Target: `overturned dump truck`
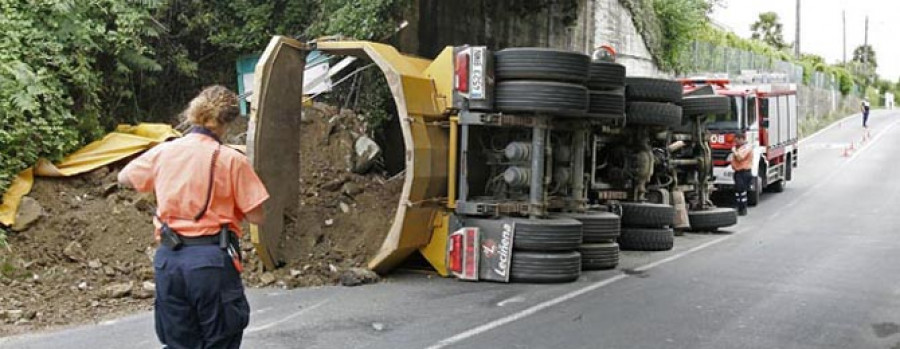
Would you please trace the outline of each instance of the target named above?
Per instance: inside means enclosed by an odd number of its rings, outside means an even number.
[[[609,60],[595,61],[582,53],[538,48],[514,48],[494,51],[478,46],[447,47],[433,61],[402,54],[389,45],[360,41],[324,41],[305,43],[279,36],[271,41],[257,65],[248,139],[248,155],[273,196],[266,204],[266,223],[251,227],[251,239],[266,268],[276,268],[286,256],[280,255],[279,244],[285,225],[285,217],[298,208],[298,174],[303,163],[299,135],[305,55],[313,49],[335,55],[352,55],[371,61],[383,72],[394,98],[405,148],[405,173],[402,192],[386,239],[369,243],[382,246],[367,264],[375,272],[386,273],[415,253],[421,254],[438,274],[469,280],[540,282],[562,282],[576,280],[583,269],[607,269],[616,267],[620,249],[655,251],[672,249],[674,228],[688,229],[698,215],[701,229],[713,230],[737,223],[733,210],[715,208],[709,201],[711,168],[710,151],[702,122],[682,123],[682,88],[679,82],[646,78],[626,78],[625,67]]]

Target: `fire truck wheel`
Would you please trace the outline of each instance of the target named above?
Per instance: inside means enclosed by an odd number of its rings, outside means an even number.
[[[607,90],[621,88],[625,86],[625,82],[626,68],[621,64],[610,62],[592,62],[590,65],[590,76],[587,82],[587,86],[592,90]]]
[[[684,97],[682,104],[683,115],[686,117],[691,116],[727,114],[730,113],[731,107],[730,97],[718,95],[702,95],[700,96],[692,96]]]
[[[625,98],[621,91],[590,91],[589,104],[587,112],[589,117],[596,118],[603,118],[619,120],[623,120],[625,117]]]
[[[574,251],[582,242],[583,236],[582,227],[582,223],[574,219],[568,218],[559,218],[555,219],[512,219],[511,221],[515,223],[515,234],[513,240],[513,246],[514,250],[530,251]]]
[[[618,240],[621,250],[644,251],[662,251],[671,250],[674,246],[674,231],[670,228],[659,228],[655,229],[643,228],[623,228],[622,233]]]
[[[588,91],[584,86],[576,84],[552,82],[522,80],[524,81],[513,81],[501,82],[497,84],[495,101],[497,110],[512,113],[522,112],[527,113],[543,113],[568,116],[583,116],[588,106]]]
[[[615,241],[620,234],[621,226],[621,220],[619,216],[613,213],[607,212],[590,212],[586,213],[566,213],[560,214],[556,217],[561,217],[576,219],[582,223],[583,237],[583,243],[587,244],[609,242]]]
[[[609,243],[589,244],[584,244],[578,249],[582,256],[582,270],[602,270],[615,268],[619,262],[619,245],[613,241]]]
[[[748,206],[754,207],[758,205],[759,201],[762,191],[762,182],[760,177],[757,176],[753,178],[753,182],[751,188],[747,191]]]
[[[637,77],[626,78],[626,97],[629,102],[634,101],[669,103],[681,104],[683,91],[681,83],[674,80]]]
[[[584,84],[590,73],[590,57],[578,52],[544,48],[508,48],[495,53],[495,76],[498,81],[517,80],[536,80],[570,82]]]
[[[623,227],[636,227],[657,228],[670,226],[674,223],[675,211],[673,206],[663,204],[645,203],[625,202],[620,204],[622,211],[621,223]]]
[[[774,193],[780,193],[784,191],[785,187],[785,181],[782,179],[768,185],[766,189]]]
[[[673,104],[652,102],[628,102],[626,117],[626,125],[633,125],[673,127],[680,125],[682,120],[682,114],[681,107]]]
[[[737,224],[737,215],[735,210],[731,208],[713,208],[713,209],[701,211],[692,211],[688,212],[689,220],[692,231],[712,231]]]
[[[529,252],[518,251],[512,254],[510,269],[510,280],[515,282],[538,283],[555,283],[575,281],[580,276],[581,264],[581,257],[580,253],[574,251],[553,253]]]

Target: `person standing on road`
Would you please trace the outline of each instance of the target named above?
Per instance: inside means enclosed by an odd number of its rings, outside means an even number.
[[[239,242],[241,235],[240,223],[244,218],[258,225],[263,219],[262,205],[270,196],[245,155],[220,143],[228,126],[238,115],[238,98],[231,90],[219,85],[205,88],[190,103],[182,115],[194,126],[185,137],[156,146],[131,162],[118,175],[119,182],[138,191],[155,193],[158,207],[154,214],[155,238],[160,243],[153,261],[156,280],[155,325],[158,338],[165,348],[240,348],[244,328],[248,325],[250,312],[240,274],[242,269]]]
[[[867,121],[869,116],[870,110],[870,104],[868,98],[864,98],[864,99],[861,104],[861,111],[863,115],[863,124],[864,128],[867,128]]]
[[[750,189],[753,178],[751,171],[752,163],[752,147],[747,143],[745,134],[737,134],[735,138],[736,145],[731,149],[731,165],[734,172],[733,176],[736,201],[736,205],[738,209],[738,214],[742,216],[747,215],[748,197],[747,191]]]

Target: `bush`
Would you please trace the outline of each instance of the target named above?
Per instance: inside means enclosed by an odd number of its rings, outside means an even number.
[[[0,27],[4,28],[4,35],[0,36],[0,149],[0,192],[5,192],[12,178],[20,171],[30,166],[40,157],[58,160],[85,142],[93,139],[102,133],[103,127],[115,123],[114,115],[107,112],[118,104],[129,100],[134,95],[128,85],[132,72],[160,70],[160,66],[148,56],[153,53],[141,38],[156,35],[149,23],[150,1],[86,0],[55,0],[28,2],[17,0],[0,0]]]

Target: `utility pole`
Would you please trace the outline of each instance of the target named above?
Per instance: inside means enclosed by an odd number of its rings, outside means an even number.
[[[843,33],[843,63],[845,67],[847,62],[847,57],[846,52],[847,54],[846,37],[846,10],[842,11]]]
[[[863,50],[863,65],[864,72],[867,76],[869,72],[869,52],[870,52],[868,44],[869,20],[868,14],[866,15],[865,22],[865,34]],[[871,83],[868,79],[868,77],[866,82]]]
[[[800,47],[800,33],[801,17],[800,13],[801,7],[801,0],[796,0],[796,19],[795,42],[795,57],[799,59],[801,54]]]
[[[863,62],[866,67],[868,67],[869,58],[868,55],[869,52],[868,47],[868,41],[869,23],[869,19],[868,14],[865,19],[865,32],[863,52]]]

